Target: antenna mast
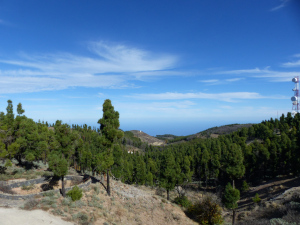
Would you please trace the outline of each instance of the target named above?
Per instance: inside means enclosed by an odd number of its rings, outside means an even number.
[[[292,82],[296,83],[295,84],[294,90],[293,88],[292,91],[294,91],[294,95],[292,98],[291,96],[292,106],[293,104],[292,109],[292,115],[295,116],[295,114],[299,113],[300,108],[299,103],[299,76],[295,76],[292,80]]]

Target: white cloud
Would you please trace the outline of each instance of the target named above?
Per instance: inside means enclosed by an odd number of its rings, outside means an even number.
[[[272,8],[270,11],[276,11],[286,6],[286,4],[290,1],[288,0],[280,0],[282,3],[281,4],[277,6]]]
[[[300,65],[300,60],[297,61],[284,63],[283,64],[284,67],[299,67]]]
[[[209,83],[215,83],[220,81],[216,79],[211,79],[213,80],[201,80],[198,82]]]
[[[274,71],[269,69],[269,67],[264,68],[266,69],[261,69],[257,68],[253,69],[235,70],[223,71],[216,72],[216,74],[224,74],[241,75],[245,75],[258,78],[270,78],[269,81],[272,82],[290,82],[292,77],[297,76],[299,76],[299,72],[295,71]]]
[[[122,88],[135,87],[130,81],[138,79],[144,76],[151,76],[151,71],[156,76],[164,76],[175,64],[177,60],[176,57],[162,54],[156,55],[141,49],[132,48],[122,45],[109,45],[102,42],[94,42],[89,45],[89,50],[96,54],[95,57],[80,56],[67,53],[36,55],[29,55],[24,53],[20,54],[18,59],[0,59],[0,63],[16,67],[16,69],[4,69],[0,70],[0,93],[11,93],[34,92],[48,90],[59,90],[71,87],[91,87],[114,88]]]
[[[239,81],[245,79],[243,78],[234,78],[230,79],[226,79],[225,81],[230,82],[234,82]]]
[[[199,80],[199,82],[206,83],[208,85],[223,85],[228,83],[240,81],[241,80],[245,78],[231,78],[233,79],[217,80],[219,79],[203,80]]]
[[[247,99],[284,99],[288,97],[280,96],[263,96],[258,93],[252,92],[238,92],[216,93],[212,94],[208,93],[200,93],[202,92],[194,93],[185,93],[169,92],[165,92],[167,93],[149,94],[133,94],[135,95],[125,96],[131,98],[143,100],[171,100],[192,99],[208,99],[221,101],[230,102],[234,102],[238,100]]]

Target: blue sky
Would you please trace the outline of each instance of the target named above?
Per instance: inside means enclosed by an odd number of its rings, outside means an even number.
[[[115,108],[120,114],[121,129],[126,130],[138,129],[153,135],[169,133],[179,135],[186,135],[198,132],[211,127],[234,123],[256,123],[291,111],[292,77],[300,75],[300,2],[296,0],[175,0],[171,1],[161,0],[142,1],[138,0],[91,0],[87,1],[71,0],[25,0],[0,0],[0,111],[6,111],[7,100],[12,99],[15,108],[20,101],[27,117],[52,123],[59,119],[66,123],[96,126],[98,119],[102,117],[102,105],[105,99],[111,99]]]

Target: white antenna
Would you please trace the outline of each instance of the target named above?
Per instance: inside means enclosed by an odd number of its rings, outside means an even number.
[[[299,108],[300,110],[299,103],[299,76],[295,76],[291,81],[295,83],[295,87],[291,90],[294,91],[294,95],[292,98],[291,96],[292,106],[293,104],[292,109],[292,115],[295,116],[295,114],[299,113]]]

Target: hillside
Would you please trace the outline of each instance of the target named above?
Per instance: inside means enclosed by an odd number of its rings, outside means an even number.
[[[53,215],[60,217],[64,220],[77,224],[88,224],[99,225],[108,224],[137,225],[141,224],[150,225],[178,225],[182,224],[189,225],[195,225],[197,224],[187,217],[180,207],[160,196],[154,194],[153,189],[145,187],[143,189],[130,185],[125,184],[118,181],[111,180],[112,194],[109,198],[106,193],[105,188],[94,178],[95,183],[91,184],[88,188],[83,190],[83,196],[81,200],[73,202],[58,195],[49,196],[27,200],[8,200],[0,199],[0,207],[12,208],[20,207],[30,211],[31,218],[36,218],[34,219],[40,222],[43,218],[44,224],[61,224],[58,219],[53,219]],[[30,214],[20,213],[16,210],[5,210],[5,208],[0,208],[1,221],[12,221],[6,224],[14,224],[13,221],[25,221],[25,219]],[[11,217],[15,217],[18,213],[16,220],[12,220]],[[41,213],[41,209],[48,213]]]
[[[164,141],[163,141],[159,139],[154,137],[147,134],[142,131],[136,130],[131,130],[131,131],[134,135],[136,137],[140,138],[142,142],[147,142],[149,145],[158,146],[164,145]]]
[[[243,128],[248,128],[252,126],[254,124],[248,123],[250,124],[233,124],[225,125],[217,127],[213,127],[198,133],[198,134],[205,135],[209,135],[213,134],[222,135],[229,134],[233,132],[237,131]]]
[[[201,138],[203,139],[208,138],[216,138],[220,135],[224,135],[232,133],[239,130],[243,128],[248,128],[252,126],[253,124],[248,123],[250,124],[233,124],[225,125],[217,127],[213,127],[200,132],[195,134],[184,136],[178,136],[170,134],[160,135],[156,135],[156,138],[161,139],[159,140],[167,141],[167,143],[180,143],[192,140],[192,139]]]

